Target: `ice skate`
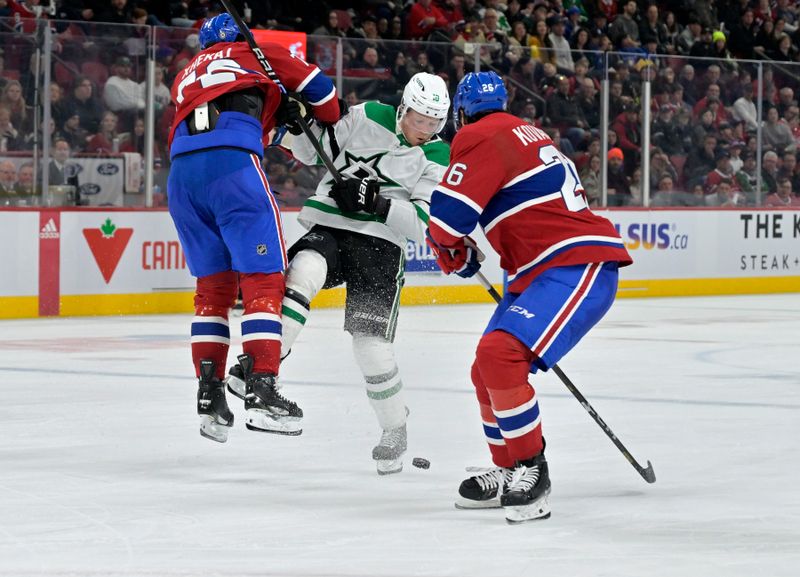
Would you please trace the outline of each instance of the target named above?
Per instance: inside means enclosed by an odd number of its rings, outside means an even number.
[[[240,399],[245,400],[246,392],[246,384],[244,378],[244,374],[242,370],[241,365],[237,363],[237,364],[231,366],[228,373],[224,381],[227,386],[227,390],[232,394]],[[281,360],[285,359],[289,352],[285,356],[281,357]],[[278,384],[276,389],[280,390],[280,385]]]
[[[224,380],[228,391],[235,396],[242,400],[245,400],[246,392],[246,385],[243,372],[240,364],[236,364],[231,366]]]
[[[491,468],[480,468],[470,467],[466,471],[480,473],[463,481],[459,488],[459,497],[455,504],[456,508],[466,509],[501,508],[500,496],[511,479],[512,469],[499,467]]]
[[[302,410],[293,402],[283,397],[278,391],[276,376],[268,373],[252,373],[253,362],[251,357],[245,354],[238,357],[246,385],[245,408],[247,410],[246,425],[249,430],[295,436],[302,433],[301,421],[303,416]]]
[[[407,429],[405,424],[400,427],[383,431],[380,441],[373,449],[372,453],[372,457],[376,462],[377,471],[379,475],[385,475],[402,472],[403,467],[403,457],[407,449]]]
[[[234,417],[227,404],[223,382],[215,377],[215,364],[212,360],[200,360],[200,376],[197,395],[197,412],[201,417],[200,432],[202,436],[217,442],[223,443],[227,441],[229,429],[233,426]]]
[[[529,460],[519,462],[513,471],[510,482],[501,497],[501,503],[504,508],[507,522],[513,524],[532,520],[549,518],[551,513],[548,499],[551,489],[548,466],[543,453]]]

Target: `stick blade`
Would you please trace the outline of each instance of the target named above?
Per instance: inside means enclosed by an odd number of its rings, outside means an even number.
[[[640,468],[639,472],[644,479],[650,484],[655,483],[656,477],[651,463],[648,459],[647,464],[647,468]]]

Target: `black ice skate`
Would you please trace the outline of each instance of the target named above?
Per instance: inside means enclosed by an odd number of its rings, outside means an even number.
[[[507,522],[512,524],[532,520],[549,518],[551,513],[548,499],[551,489],[548,466],[543,453],[531,459],[519,462],[513,471],[511,479],[506,489],[501,496],[501,503],[505,510]]]
[[[197,413],[201,416],[200,433],[203,437],[222,443],[227,441],[228,433],[234,422],[234,417],[227,404],[223,382],[215,377],[215,362],[205,359],[200,361],[200,376],[197,395]]]
[[[295,403],[283,397],[278,391],[276,376],[268,373],[252,373],[253,361],[249,355],[243,354],[238,357],[246,385],[245,396],[245,409],[247,410],[246,425],[248,429],[257,431],[289,435],[300,435],[302,431],[301,423],[303,412]]]
[[[377,471],[379,475],[385,475],[402,472],[403,467],[403,463],[402,459],[407,449],[407,429],[405,424],[400,427],[383,431],[380,441],[373,449],[372,453],[372,457],[376,462]]]
[[[500,496],[511,479],[512,469],[497,467],[489,469],[468,468],[467,471],[480,473],[463,481],[459,488],[459,498],[455,504],[456,508],[467,509],[501,508]]]
[[[242,400],[245,400],[246,392],[246,387],[244,375],[241,365],[237,364],[231,366],[227,375],[224,381],[227,386],[227,390],[232,394]]]
[[[246,392],[246,385],[243,371],[241,365],[237,363],[229,368],[228,375],[226,376],[224,381],[227,386],[227,390],[232,394],[240,399],[245,400]],[[288,352],[285,356],[281,357],[281,361],[287,357],[289,353]]]

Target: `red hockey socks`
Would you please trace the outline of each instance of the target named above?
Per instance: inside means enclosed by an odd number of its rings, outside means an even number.
[[[242,331],[243,351],[254,359],[253,373],[269,373],[275,375],[279,372],[282,326],[280,313],[285,287],[284,273],[277,272],[268,274],[262,273],[240,274],[239,279],[244,307],[244,313],[242,319]]]
[[[527,346],[510,334],[496,329],[481,338],[476,354],[476,362],[491,403],[491,409],[511,460],[518,461],[529,459],[543,451],[543,444],[538,403],[534,389],[527,381],[533,354]]]
[[[492,409],[489,394],[485,386],[476,360],[473,364],[471,374],[479,404],[484,434],[489,447],[493,462],[496,466],[510,468],[514,466],[514,460],[509,455],[506,445]]]
[[[238,291],[238,275],[232,270],[198,278],[196,283],[195,304],[195,314],[191,328],[191,342],[192,358],[198,379],[200,377],[199,364],[202,359],[212,360],[216,367],[216,377],[222,379],[225,375],[227,355],[230,342],[228,315],[229,310],[234,304]]]

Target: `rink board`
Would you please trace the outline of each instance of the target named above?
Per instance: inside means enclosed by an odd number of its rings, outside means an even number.
[[[189,273],[170,215],[164,210],[100,208],[94,209],[0,209],[0,318],[184,312],[191,311],[194,281]],[[619,297],[635,297],[800,292],[800,210],[657,210],[627,209],[599,212],[614,222],[635,262],[622,270]],[[429,247],[407,244],[407,272],[402,304],[429,304],[487,302],[491,299],[478,283],[439,273]],[[285,232],[289,245],[303,233],[294,210],[283,213]],[[340,306],[344,300],[343,288],[321,292],[314,304],[319,307]],[[482,270],[499,287],[503,277],[497,257],[490,250]],[[476,234],[480,244],[486,246],[486,240]]]

